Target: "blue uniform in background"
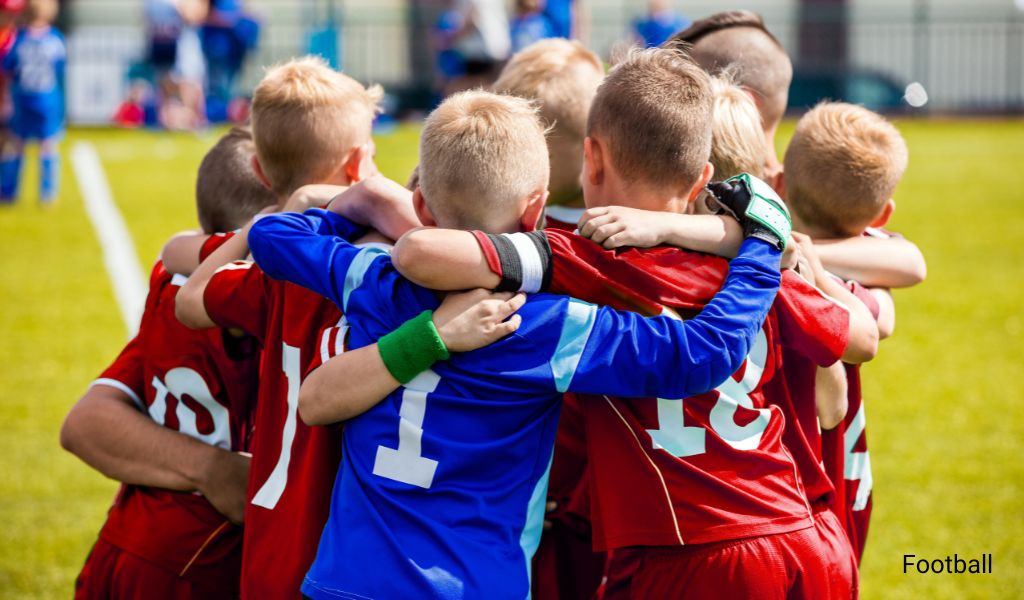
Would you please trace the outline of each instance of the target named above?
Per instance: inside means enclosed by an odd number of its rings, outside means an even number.
[[[646,318],[551,294],[533,294],[519,312],[523,322],[518,332],[473,352],[453,354],[345,425],[343,461],[317,555],[301,591],[316,600],[335,598],[526,598],[530,593],[530,561],[540,539],[549,472],[562,392],[683,397],[708,391],[726,379],[741,364],[774,299],[779,285],[779,252],[760,240],[746,241],[723,289],[699,316],[685,323],[669,317]],[[268,215],[255,223],[248,238],[254,258],[268,276],[300,284],[335,301],[350,321],[350,348],[366,346],[424,310],[438,307],[437,295],[400,277],[386,252],[378,248],[356,248],[341,238],[359,235],[358,227],[334,213],[313,208],[304,214]]]
[[[552,37],[556,37],[549,21],[542,13],[535,13],[527,15],[516,17],[510,22],[510,30],[512,45],[512,52],[515,53],[540,40]]]
[[[671,10],[652,14],[634,22],[634,30],[637,36],[642,40],[646,48],[658,47],[666,41],[674,34],[688,27],[691,23],[689,19]]]
[[[54,27],[36,28],[20,28],[10,53],[3,59],[3,69],[11,76],[11,96],[14,112],[10,125],[11,132],[19,139],[11,153],[5,154],[0,164],[0,200],[10,202],[17,195],[24,140],[37,140],[44,143],[41,149],[40,198],[44,201],[49,201],[56,197],[59,166],[59,157],[54,144],[64,132],[64,108],[63,85],[66,51],[63,36]]]
[[[548,20],[552,29],[553,37],[571,38],[573,33],[572,29],[573,25],[572,6],[574,0],[547,0],[545,4],[544,13]]]

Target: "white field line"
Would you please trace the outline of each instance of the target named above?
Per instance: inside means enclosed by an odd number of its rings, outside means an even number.
[[[87,214],[92,224],[103,253],[103,259],[121,315],[130,336],[137,331],[145,305],[147,287],[143,271],[139,262],[134,244],[119,210],[114,202],[99,156],[94,147],[87,142],[77,142],[71,150],[71,162],[84,202]]]

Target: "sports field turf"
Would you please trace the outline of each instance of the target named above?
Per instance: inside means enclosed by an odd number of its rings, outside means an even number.
[[[1011,598],[1024,596],[1024,485],[1024,318],[1020,313],[1024,274],[1024,121],[912,121],[899,124],[911,148],[911,166],[897,193],[898,210],[892,226],[920,244],[929,261],[929,279],[916,289],[897,293],[899,316],[896,336],[883,344],[881,356],[864,370],[868,431],[875,482],[875,509],[861,579],[865,598]],[[86,217],[79,191],[66,160],[62,201],[55,209],[39,210],[31,187],[20,204],[0,212],[0,598],[69,598],[75,578],[117,487],[59,448],[58,431],[65,412],[127,340],[93,231]],[[215,138],[182,134],[83,130],[70,133],[64,150],[85,139],[96,146],[144,267],[149,267],[169,234],[195,225],[192,191],[198,160]],[[955,553],[968,558],[993,553],[993,575],[903,575],[903,554],[940,559]],[[416,127],[403,127],[378,139],[379,163],[385,173],[403,182],[416,161]],[[34,186],[34,170],[25,182]]]

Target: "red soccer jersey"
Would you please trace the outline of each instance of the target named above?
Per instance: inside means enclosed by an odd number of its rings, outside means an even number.
[[[217,328],[196,332],[180,324],[174,316],[174,299],[184,278],[172,276],[158,262],[151,273],[149,293],[138,335],[95,383],[112,385],[126,392],[158,423],[225,450],[244,450],[247,444],[249,410],[255,398],[258,381],[258,351],[252,338],[239,338]],[[223,589],[225,594],[237,594],[241,554],[242,530],[230,524],[203,496],[142,486],[123,485],[99,536],[109,543],[187,579]]]
[[[846,416],[836,428],[822,433],[822,454],[826,472],[836,488],[836,500],[832,507],[849,538],[858,562],[862,557],[872,509],[872,477],[865,429],[866,423],[862,396],[859,364],[846,366],[848,406]],[[877,319],[880,305],[870,292],[858,284],[851,282],[847,286],[869,309]]]
[[[783,277],[782,291],[742,369],[715,391],[687,399],[585,397],[582,402],[589,459],[595,548],[602,550],[631,546],[665,546],[700,543],[787,532],[811,526],[813,521],[793,459],[782,443],[784,419],[779,407],[766,404],[762,388],[780,366],[780,339],[786,339],[820,364],[832,364],[845,349],[849,316],[845,309],[825,297],[795,274],[788,272]],[[578,236],[550,230],[546,235],[552,250],[550,290],[611,306],[655,315],[669,307],[686,311],[699,310],[720,288],[728,271],[726,260],[665,247],[608,251]]]
[[[308,427],[296,415],[301,379],[316,357],[323,360],[344,350],[343,317],[334,303],[299,286],[270,279],[253,262],[239,261],[222,267],[211,279],[203,296],[206,309],[211,318],[223,327],[237,327],[255,336],[263,344],[260,385],[251,447],[253,455],[249,481],[242,573],[242,598],[301,598],[300,585],[316,554],[321,532],[328,516],[333,483],[339,467],[342,445],[340,428]],[[225,238],[211,238],[207,245],[219,245]]]

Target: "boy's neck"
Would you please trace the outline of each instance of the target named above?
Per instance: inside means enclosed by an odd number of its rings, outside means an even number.
[[[610,176],[601,188],[598,198],[585,198],[587,207],[602,206],[621,206],[643,210],[682,213],[687,212],[690,204],[687,197],[678,194],[655,186],[645,185],[641,182],[627,183],[617,178],[613,180]]]

